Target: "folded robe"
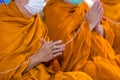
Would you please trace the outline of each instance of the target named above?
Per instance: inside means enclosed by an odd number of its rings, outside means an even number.
[[[104,16],[108,18],[109,19],[109,23],[115,34],[115,37],[113,47],[114,50],[116,55],[116,59],[117,63],[119,66],[120,68],[120,9],[119,11],[120,4],[120,0],[113,0],[115,1],[111,0],[101,0],[102,4],[103,2],[103,7],[105,11],[105,12]]]

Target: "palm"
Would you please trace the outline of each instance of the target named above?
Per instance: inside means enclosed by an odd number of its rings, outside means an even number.
[[[86,17],[87,20],[91,26],[90,27],[92,31],[95,27],[95,26],[99,25],[102,18],[103,13],[103,9],[101,4],[100,1],[96,1],[89,11],[87,12]]]

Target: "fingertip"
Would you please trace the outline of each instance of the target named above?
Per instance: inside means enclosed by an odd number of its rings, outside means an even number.
[[[59,42],[62,42],[62,40],[59,40]]]
[[[59,55],[62,55],[62,52],[60,52]]]
[[[41,41],[45,40],[43,39],[45,38],[41,38]]]
[[[60,46],[63,48],[66,46],[64,44]]]
[[[65,47],[65,44],[62,45]]]
[[[54,42],[52,41],[51,39],[50,43]]]

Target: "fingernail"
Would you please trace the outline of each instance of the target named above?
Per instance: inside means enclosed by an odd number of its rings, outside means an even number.
[[[62,53],[58,53],[61,55],[62,55]]]

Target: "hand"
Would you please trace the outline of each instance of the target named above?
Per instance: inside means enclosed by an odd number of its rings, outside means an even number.
[[[96,31],[104,37],[104,30],[102,26],[100,24],[101,21],[103,16],[104,11],[102,7],[101,7],[100,11],[99,18],[98,22],[94,29]]]
[[[100,24],[101,18],[102,20],[103,12],[104,12],[101,4],[99,0],[97,1],[96,1],[89,11],[88,11],[86,15],[86,19],[89,23],[90,24],[90,28],[92,31],[95,27],[96,26],[99,24]]]
[[[42,62],[47,62],[53,59],[58,56],[62,55],[62,51],[65,49],[65,45],[60,43],[63,43],[61,42],[63,41],[59,40],[55,42],[49,41],[51,42],[45,42],[44,39],[41,39],[42,44],[42,48],[35,54],[30,57],[30,59],[29,63],[27,67],[24,71],[23,73],[27,72],[28,70],[34,67]]]
[[[104,30],[102,26],[101,25],[97,25],[99,26],[96,26],[94,30],[100,34],[104,37]]]
[[[62,41],[61,40],[55,41],[57,42],[53,42],[51,41],[46,43],[44,40],[45,39],[41,39],[42,44],[42,48],[38,51],[37,56],[40,60],[42,62],[47,62],[53,59],[58,56],[62,55],[62,51],[65,49],[65,45],[60,43],[62,43]],[[61,45],[60,46],[60,44],[61,44]]]

